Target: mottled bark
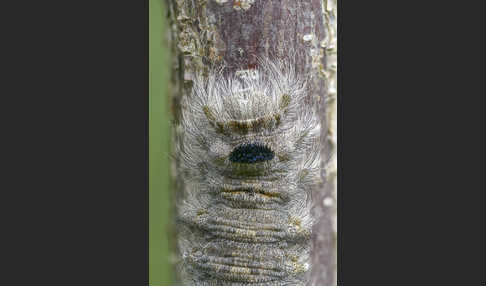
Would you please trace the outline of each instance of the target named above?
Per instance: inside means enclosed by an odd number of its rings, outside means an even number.
[[[172,112],[176,121],[178,117],[181,97],[189,93],[196,74],[206,74],[213,66],[224,66],[227,73],[256,68],[259,58],[265,58],[287,60],[292,57],[296,70],[309,75],[309,86],[310,96],[319,97],[322,128],[322,187],[313,194],[313,215],[318,219],[313,232],[311,285],[335,286],[336,260],[336,226],[335,222],[336,204],[335,180],[336,174],[336,163],[333,157],[336,147],[335,111],[336,107],[336,58],[335,27],[336,0],[174,0],[167,0],[167,7],[169,11],[170,34],[172,51],[172,77],[171,82]],[[176,180],[173,185],[176,189],[181,187]],[[173,177],[178,177],[174,172]]]

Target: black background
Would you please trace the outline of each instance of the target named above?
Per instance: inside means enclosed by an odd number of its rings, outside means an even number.
[[[8,146],[3,148],[3,161],[6,165],[3,170],[1,191],[8,197],[2,199],[4,226],[1,232],[4,246],[1,285],[137,285],[148,285],[148,27],[148,1],[22,1],[16,2],[17,7],[2,5],[3,87],[2,95],[4,124],[2,140]]]

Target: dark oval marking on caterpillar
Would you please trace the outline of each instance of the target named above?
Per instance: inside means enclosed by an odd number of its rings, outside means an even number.
[[[275,155],[273,151],[268,147],[261,143],[257,142],[248,142],[250,143],[243,144],[235,148],[231,153],[229,159],[231,162],[238,163],[245,163],[249,164],[254,163],[268,161],[273,159]]]

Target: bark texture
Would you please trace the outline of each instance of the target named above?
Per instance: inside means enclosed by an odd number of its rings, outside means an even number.
[[[322,187],[313,194],[313,214],[318,220],[313,230],[311,285],[331,286],[336,284],[336,163],[334,155],[336,151],[336,41],[336,0],[167,0],[167,4],[170,29],[169,33],[172,52],[172,66],[171,91],[172,111],[175,121],[179,115],[181,98],[190,93],[195,75],[206,74],[215,66],[225,66],[225,72],[232,73],[257,68],[259,58],[281,59],[286,60],[291,57],[298,72],[309,74],[310,96],[320,97],[320,114],[322,130]],[[178,183],[176,169],[173,169],[175,196],[177,196]]]

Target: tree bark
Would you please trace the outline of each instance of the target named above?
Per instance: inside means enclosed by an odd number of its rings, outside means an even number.
[[[336,151],[336,16],[336,0],[167,0],[172,56],[172,73],[170,90],[173,116],[177,121],[180,107],[180,99],[190,93],[194,77],[199,74],[207,74],[214,66],[224,66],[226,74],[244,70],[253,69],[258,66],[258,59],[266,58],[288,60],[291,56],[297,71],[310,75],[309,89],[310,96],[320,97],[321,138],[322,142],[321,159],[323,185],[313,193],[313,216],[318,219],[314,227],[312,237],[312,256],[310,285],[330,286],[336,284],[336,161],[333,155]],[[173,168],[173,179],[177,177],[176,168]],[[174,183],[176,195],[178,187],[176,178]]]

